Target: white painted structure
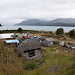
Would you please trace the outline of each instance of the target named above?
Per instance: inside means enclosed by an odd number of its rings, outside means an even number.
[[[0,34],[0,39],[5,39],[12,38],[12,35],[14,35],[14,33],[8,33],[4,34]]]
[[[60,42],[60,45],[63,46],[64,44],[64,42]]]

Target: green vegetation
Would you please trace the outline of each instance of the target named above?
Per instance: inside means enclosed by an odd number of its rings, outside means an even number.
[[[6,46],[4,45],[3,41],[0,41],[0,75],[75,75],[75,54],[74,52],[63,49],[61,46],[57,45],[52,46],[50,47],[46,47],[42,46],[42,59],[27,61],[25,60],[21,57],[18,58],[17,53],[15,51],[16,47]]]
[[[0,33],[19,33],[18,29],[20,28],[16,29],[18,30],[0,30]],[[37,33],[42,33],[42,31],[38,31],[32,30],[23,30],[23,28],[21,33],[24,33],[29,32],[34,34]]]
[[[24,65],[24,69],[29,69],[27,70],[34,69],[37,67],[37,66],[35,62],[29,61],[30,62],[25,62]]]
[[[64,35],[57,35],[56,38],[60,38],[64,37]]]
[[[63,28],[59,28],[58,30],[57,28],[56,35],[63,35],[64,33],[64,32]]]
[[[65,49],[58,45],[55,45],[50,47],[46,47],[42,45],[41,44],[42,49],[41,47],[42,51],[41,51],[42,53],[42,59],[28,61],[23,59],[22,57],[18,57],[17,53],[15,51],[16,47],[11,47],[10,45],[8,46],[5,45],[1,39],[0,44],[0,75],[75,75],[75,51],[69,51]],[[62,39],[67,40],[67,38],[72,40],[70,41],[74,40],[70,38],[69,38],[67,34],[65,37],[65,34],[61,35],[60,36],[61,32],[59,35],[56,35],[56,34],[52,32],[41,31],[27,30],[23,30],[23,28],[21,33],[31,32],[29,33],[33,34],[37,34],[37,33],[41,35],[46,37],[50,37],[55,38],[60,40]],[[20,31],[16,30],[1,30],[0,33],[17,33]],[[74,31],[75,30],[71,31],[71,33],[74,37]],[[70,43],[69,41],[71,40],[68,40],[68,44],[72,45],[71,41]]]
[[[32,70],[39,67],[39,65],[40,65],[45,62],[44,61],[43,59],[41,59],[37,60],[27,61],[24,61],[23,65],[24,63],[24,69],[28,70]]]
[[[68,33],[70,37],[75,38],[75,30],[74,29],[72,30],[68,32],[70,33]]]
[[[75,61],[67,70],[67,74],[70,75],[75,75]],[[75,59],[74,58],[74,60],[75,60]]]
[[[22,28],[18,28],[17,31],[20,33],[22,33],[23,28],[22,30]]]

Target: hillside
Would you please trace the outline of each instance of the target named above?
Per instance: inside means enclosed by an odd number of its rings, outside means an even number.
[[[51,21],[48,22],[53,23],[63,23],[70,24],[74,24],[75,23],[75,19],[73,18],[57,18],[59,19],[55,19]]]
[[[53,20],[49,21],[36,19],[30,19],[25,21],[21,21],[23,22],[16,24],[19,25],[28,25],[41,26],[70,26],[75,27],[75,19],[71,18],[60,18]]]
[[[32,19],[24,21],[23,21],[17,25],[47,25],[48,23],[48,21],[39,20],[37,19]]]
[[[0,64],[0,75],[75,75],[75,53],[72,51],[70,51],[61,47],[61,46],[57,44],[58,45],[54,45],[50,47],[46,47],[41,45],[41,49],[42,49],[41,53],[42,55],[42,59],[29,61],[24,60],[22,57],[18,57],[18,56],[15,50],[16,48],[17,47],[13,47],[9,45],[5,45],[1,39],[0,41],[0,61],[1,59]],[[47,35],[51,35],[51,33],[46,33],[46,35],[49,34]],[[31,35],[35,35],[37,34],[33,34]],[[73,39],[70,40],[73,41]],[[68,40],[69,42],[71,41],[69,40]],[[53,33],[52,35],[54,35]]]

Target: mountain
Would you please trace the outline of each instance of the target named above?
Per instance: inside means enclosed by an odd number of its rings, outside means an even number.
[[[65,23],[70,24],[71,22],[71,24],[74,23],[75,23],[75,19],[73,18],[60,18],[50,21],[50,23]]]
[[[32,19],[24,21],[23,21],[17,25],[47,25],[49,21],[40,20],[36,19]]]
[[[71,26],[75,27],[75,19],[73,18],[60,18],[53,20],[49,21],[36,19],[31,19],[24,21],[23,21],[20,23],[16,25],[29,25],[42,26]]]

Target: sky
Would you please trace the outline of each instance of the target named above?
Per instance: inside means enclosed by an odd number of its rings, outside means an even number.
[[[58,18],[75,18],[75,0],[0,0],[0,23],[8,25],[6,24],[13,24],[18,23],[24,20],[31,19],[35,19],[48,20],[52,20]]]

